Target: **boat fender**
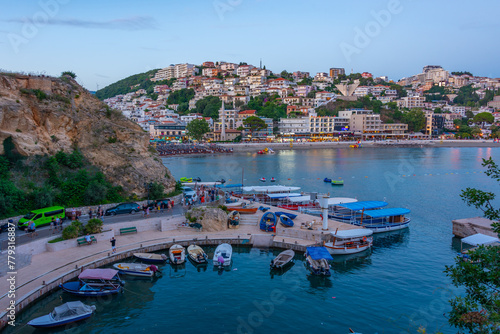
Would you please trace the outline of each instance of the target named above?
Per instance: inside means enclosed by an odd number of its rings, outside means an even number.
[[[363,242],[367,242],[367,239],[365,235],[362,239]]]

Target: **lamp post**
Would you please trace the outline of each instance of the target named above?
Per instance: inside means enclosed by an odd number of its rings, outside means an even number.
[[[147,203],[149,206],[149,199],[150,189],[152,185],[152,183],[144,183],[144,186],[147,190],[148,195],[147,196]]]

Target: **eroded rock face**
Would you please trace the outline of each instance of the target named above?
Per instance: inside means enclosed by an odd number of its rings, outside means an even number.
[[[149,134],[145,132],[135,123],[127,119],[119,112],[110,110],[100,101],[69,77],[60,78],[38,77],[10,74],[4,75],[0,74],[0,144],[8,137],[12,136],[15,147],[20,154],[27,156],[53,154],[60,150],[71,152],[75,144],[90,162],[101,169],[111,182],[122,186],[126,192],[145,195],[144,183],[154,182],[163,183],[167,192],[174,190],[175,182],[169,171],[162,163],[160,158],[154,151],[150,151],[148,146]],[[38,98],[29,90],[41,90],[47,97]],[[0,154],[3,154],[3,145],[0,145]]]
[[[228,216],[224,211],[218,208],[201,207],[197,207],[192,209],[187,212],[186,217],[196,218],[196,222],[203,226],[203,231],[209,232],[213,232],[227,230]]]

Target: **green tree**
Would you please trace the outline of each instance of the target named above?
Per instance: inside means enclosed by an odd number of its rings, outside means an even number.
[[[445,273],[451,278],[454,285],[465,289],[465,296],[454,297],[450,302],[452,309],[448,315],[449,323],[454,327],[474,333],[484,334],[489,333],[498,333],[498,325],[500,321],[500,273],[498,269],[500,264],[500,258],[497,247],[491,246],[481,246],[474,250],[469,250],[468,255],[471,261],[462,261],[458,256],[453,266],[446,266]],[[500,218],[500,210],[495,208],[493,204],[496,194],[473,188],[466,188],[460,195],[467,205],[483,211],[484,217],[497,222]],[[487,168],[486,175],[498,182],[500,181],[500,171],[498,166],[491,158],[483,160],[482,166]],[[493,230],[500,236],[500,223],[492,223]]]
[[[491,113],[487,112],[477,113],[473,118],[473,122],[477,124],[481,124],[486,123],[490,124],[494,123],[494,117]]]
[[[252,135],[254,131],[258,131],[263,129],[267,127],[265,121],[260,118],[256,116],[250,116],[243,120],[243,123],[248,130],[249,130]]]
[[[219,116],[219,110],[221,109],[222,103],[219,97],[213,96],[208,96],[196,102],[196,108],[190,111],[192,112],[201,114],[205,117],[210,117],[216,120]]]
[[[188,136],[189,136],[199,141],[201,141],[203,137],[206,133],[210,132],[210,128],[208,122],[204,119],[196,119],[192,121],[186,126]]]
[[[194,97],[195,93],[194,89],[182,89],[175,91],[170,93],[170,94],[167,100],[167,105],[172,104],[176,104],[187,103]]]
[[[405,113],[404,112],[402,119],[404,123],[408,124],[408,127],[409,131],[413,131],[414,132],[419,131],[423,129],[426,123],[426,120],[424,112],[419,108],[415,108]]]
[[[68,76],[74,79],[77,77],[75,73],[71,71],[65,71],[61,73],[61,76]]]
[[[152,183],[151,184],[149,190],[149,197],[153,199],[162,199],[164,196],[164,188],[163,184],[154,182]]]

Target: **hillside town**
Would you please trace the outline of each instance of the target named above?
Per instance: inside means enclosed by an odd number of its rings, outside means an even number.
[[[147,89],[141,88],[141,83],[128,87],[129,92],[104,99],[108,106],[120,111],[150,133],[151,140],[180,142],[188,138],[187,126],[194,120],[206,120],[210,130],[203,139],[216,142],[261,140],[273,141],[302,140],[326,141],[359,139],[364,140],[403,139],[420,137],[463,138],[480,138],[497,137],[500,118],[500,78],[476,77],[468,72],[450,72],[439,66],[425,66],[421,73],[394,81],[385,76],[375,77],[369,72],[346,74],[345,68],[332,68],[327,72],[320,72],[313,75],[303,71],[274,73],[263,66],[207,61],[200,65],[186,64],[172,65],[157,71],[146,79],[150,84]],[[263,122],[259,128],[250,129],[246,120],[250,117],[259,117]]]

